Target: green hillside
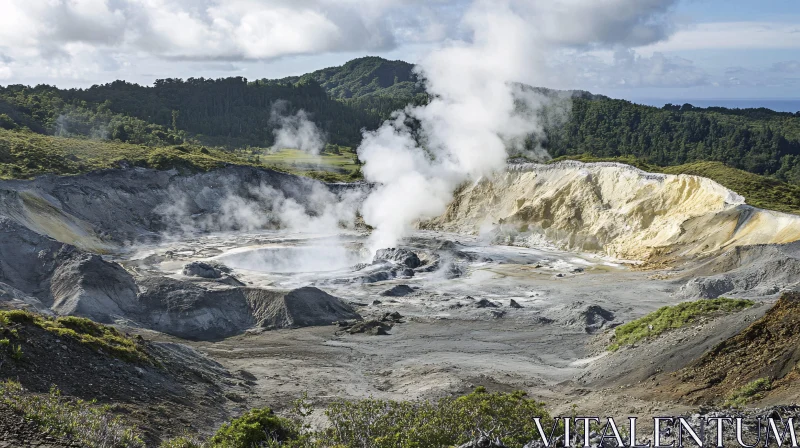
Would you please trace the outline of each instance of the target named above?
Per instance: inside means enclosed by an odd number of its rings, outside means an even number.
[[[7,159],[1,172],[6,176],[28,176],[43,172],[76,172],[98,166],[98,159],[84,160],[75,145],[91,147],[107,141],[112,149],[126,143],[151,152],[156,148],[207,148],[220,160],[262,157],[274,141],[274,132],[278,125],[272,107],[281,103],[284,115],[304,110],[324,133],[326,141],[338,147],[354,148],[361,142],[362,130],[375,129],[395,111],[409,104],[424,104],[428,99],[410,63],[367,57],[297,77],[278,80],[261,79],[252,81],[239,77],[220,79],[162,79],[147,87],[122,81],[80,89],[65,89],[44,85],[32,87],[17,85],[0,87],[0,128],[17,134],[0,134],[4,147],[13,145],[36,149],[36,157]],[[783,113],[762,109],[697,108],[687,105],[656,108],[578,91],[558,94],[572,96],[569,119],[546,126],[544,138],[536,138],[554,157],[583,155],[602,158],[633,157],[639,162],[661,167],[711,162],[761,176],[767,181],[800,187],[800,114]],[[52,140],[36,140],[36,135],[71,138],[77,144],[54,144]],[[270,157],[290,168],[297,166],[284,155]],[[110,148],[104,158],[113,165],[117,152]],[[335,162],[327,171],[337,173]]]
[[[341,66],[322,69],[299,77],[286,78],[285,80],[293,83],[308,80],[313,80],[320,84],[333,98],[343,99],[358,98],[372,94],[378,94],[382,96],[408,98],[425,92],[413,70],[413,65],[403,61],[390,61],[377,57],[365,57],[352,60]]]

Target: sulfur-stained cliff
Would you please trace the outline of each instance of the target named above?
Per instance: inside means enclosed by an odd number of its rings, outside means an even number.
[[[758,209],[745,204],[744,198],[711,180],[697,176],[653,174],[622,164],[612,163],[584,163],[570,161],[547,165],[529,164],[512,166],[508,171],[461,188],[443,215],[419,225],[423,228],[466,233],[493,233],[495,238],[528,241],[543,239],[567,249],[601,252],[617,258],[645,260],[656,255],[683,256],[714,252],[721,249],[745,245],[783,243],[800,240],[800,216]]]

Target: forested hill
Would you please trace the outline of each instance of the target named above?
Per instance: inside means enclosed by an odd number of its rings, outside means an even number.
[[[544,144],[553,157],[585,154],[597,157],[610,157],[631,156],[648,163],[666,167],[699,161],[717,161],[732,167],[758,174],[771,176],[800,186],[800,113],[794,114],[761,109],[695,108],[688,104],[681,106],[668,105],[658,108],[633,104],[627,101],[612,99],[590,100],[575,98],[572,102],[570,119],[564,125],[547,129],[548,141]]]
[[[205,145],[233,148],[271,146],[278,123],[273,119],[273,105],[280,100],[286,101],[285,114],[304,109],[325,133],[330,143],[354,147],[360,142],[362,129],[374,129],[394,111],[410,103],[423,104],[427,99],[410,63],[367,57],[302,76],[277,80],[261,79],[252,81],[239,77],[213,80],[200,78],[158,80],[150,87],[119,81],[86,89],[60,89],[50,86],[29,87],[18,85],[0,87],[0,128],[45,134],[84,137],[154,146],[173,145],[187,141]],[[800,185],[800,114],[782,113],[761,109],[695,108],[689,105],[656,108],[580,92],[573,97],[570,119],[564,124],[547,128],[545,146],[553,156],[586,154],[597,157],[633,156],[647,163],[668,166],[697,161],[718,161],[733,167]]]
[[[390,61],[377,57],[365,57],[350,61],[342,66],[325,68],[299,77],[286,78],[281,81],[298,82],[306,80],[313,80],[320,84],[332,97],[341,99],[360,98],[374,94],[386,97],[410,98],[426,92],[420,83],[412,64],[402,61]]]

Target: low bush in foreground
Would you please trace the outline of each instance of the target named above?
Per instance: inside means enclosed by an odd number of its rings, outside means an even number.
[[[112,415],[107,406],[98,406],[93,402],[65,399],[55,387],[46,396],[26,392],[19,383],[8,380],[0,383],[0,401],[21,413],[28,419],[33,421],[45,432],[58,437],[67,437],[78,442],[83,446],[92,448],[141,447],[145,446],[141,436],[135,428],[127,425],[117,416]]]
[[[753,301],[740,299],[719,298],[715,299],[708,299],[682,303],[674,306],[665,306],[641,318],[616,327],[613,342],[608,349],[614,351],[625,345],[631,345],[643,339],[656,336],[668,330],[680,328],[697,321],[698,319],[720,313],[727,313],[741,310],[753,306]]]
[[[725,401],[724,406],[735,407],[741,407],[754,400],[763,398],[765,392],[769,391],[772,386],[771,381],[767,378],[759,378],[731,392]]]
[[[111,355],[127,361],[136,362],[150,362],[149,357],[144,353],[133,339],[125,336],[112,327],[99,324],[88,319],[73,316],[50,318],[30,312],[21,310],[14,310],[10,311],[0,311],[0,329],[8,333],[13,338],[17,331],[15,326],[26,324],[37,326],[60,337],[72,339],[97,349],[103,350]]]
[[[289,444],[299,439],[299,433],[292,421],[276,416],[270,408],[253,409],[240,417],[222,426],[209,442],[213,448],[234,448],[258,446],[279,446],[285,443]]]
[[[181,437],[164,442],[160,448],[240,448],[263,447],[320,448],[324,447],[347,448],[441,448],[457,446],[485,435],[500,439],[509,448],[520,448],[532,440],[540,440],[533,418],[540,417],[544,429],[549,433],[553,421],[540,402],[526,397],[524,392],[502,393],[490,393],[481,387],[467,396],[444,398],[438,401],[400,401],[369,399],[356,401],[336,400],[324,410],[330,425],[324,430],[312,431],[302,425],[301,418],[310,414],[310,410],[302,401],[296,406],[292,419],[277,417],[268,408],[253,410],[225,425],[206,443],[187,437]]]
[[[490,393],[479,387],[474,393],[456,398],[444,398],[436,402],[401,402],[373,399],[353,402],[339,401],[330,405],[326,411],[331,427],[319,439],[324,442],[322,446],[363,447],[375,448],[450,447],[467,442],[479,436],[482,431],[500,439],[509,447],[521,447],[528,442],[539,437],[533,417],[540,417],[544,428],[550,428],[552,421],[541,402],[527,398],[524,392],[502,393]]]

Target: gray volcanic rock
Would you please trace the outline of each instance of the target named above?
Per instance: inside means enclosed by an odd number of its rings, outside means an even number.
[[[484,298],[481,299],[476,301],[474,305],[478,308],[496,308],[499,306],[498,305]],[[470,295],[465,298],[474,300]]]
[[[603,308],[597,305],[589,305],[580,313],[579,322],[584,325],[585,332],[592,334],[607,326],[608,323],[614,321],[615,317],[614,313]]]
[[[199,277],[209,279],[219,279],[231,272],[231,269],[223,264],[215,262],[196,261],[187,264],[184,266],[182,271],[183,275]]]
[[[696,269],[688,275],[698,276],[689,280],[677,294],[684,299],[705,299],[723,296],[750,297],[754,298],[775,296],[784,290],[800,290],[800,242],[778,245],[764,245],[736,247]]]
[[[133,277],[118,264],[107,262],[98,255],[75,252],[56,268],[51,279],[52,310],[61,315],[75,315],[87,317],[100,322],[112,322],[113,318],[126,316],[137,311],[138,307],[136,298],[138,289]]]
[[[309,204],[314,192],[321,189],[336,192],[347,188],[271,170],[240,166],[230,166],[207,172],[184,175],[175,170],[163,171],[139,168],[98,171],[77,176],[62,176],[44,175],[32,180],[14,180],[0,181],[0,213],[20,224],[61,241],[88,249],[94,249],[99,246],[114,247],[128,241],[136,241],[146,237],[156,237],[163,232],[181,231],[187,227],[205,231],[235,230],[238,223],[227,220],[204,219],[224,214],[224,205],[232,195],[246,199],[259,200],[252,191],[262,187],[272,188],[301,205]]]
[[[377,251],[373,259],[373,263],[390,262],[404,266],[413,269],[421,266],[421,262],[418,256],[413,252],[405,249],[393,248],[386,249],[381,249]]]
[[[400,297],[408,295],[413,293],[416,291],[408,285],[402,284],[404,285],[397,285],[385,291],[380,294],[381,296],[396,297]]]
[[[140,281],[141,293],[137,296],[140,306],[139,319],[144,326],[162,332],[189,339],[211,339],[222,338],[242,333],[256,323],[248,300],[243,289],[226,287],[208,288],[193,282],[181,281],[163,277],[154,277]]]
[[[354,319],[361,320],[361,316],[340,299],[314,287],[305,287],[289,291],[283,291],[252,289],[247,290],[248,297],[254,308],[254,314],[260,326],[270,329],[328,325],[341,321]]]
[[[362,283],[374,283],[378,282],[392,279],[396,277],[396,272],[392,270],[382,270],[384,271],[379,271],[368,274],[359,278]]]
[[[64,254],[73,250],[69,246],[37,233],[5,217],[0,217],[0,281],[26,294],[37,297],[47,305],[51,303],[50,294],[49,279]]]

